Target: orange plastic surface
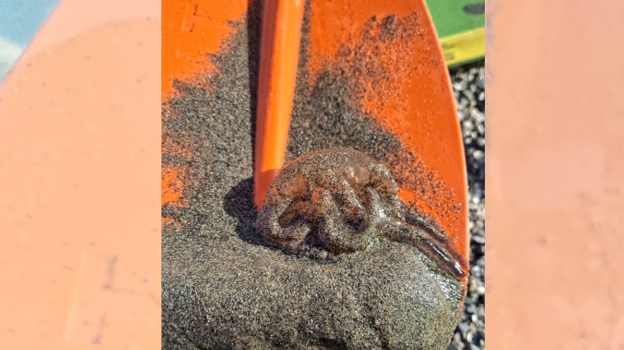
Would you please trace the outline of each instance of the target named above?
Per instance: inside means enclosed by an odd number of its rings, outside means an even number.
[[[487,275],[486,283],[488,335],[487,348],[519,350],[581,349],[585,350],[624,349],[624,123],[624,100],[621,96],[624,78],[624,45],[618,44],[624,35],[624,2],[617,0],[566,3],[537,0],[518,1],[504,0],[489,3],[488,12],[487,43],[486,88],[489,99],[487,103],[487,165],[486,178],[488,239],[486,243]]]
[[[193,0],[162,0],[163,21],[162,32],[162,102],[166,100],[167,96],[173,92],[172,84],[174,80],[188,81],[196,74],[214,68],[206,58],[208,54],[216,53],[220,47],[223,40],[233,31],[227,22],[241,19],[247,8],[247,1],[235,0],[207,0],[203,1]]]
[[[254,179],[255,183],[254,201],[256,205],[260,205],[264,200],[266,192],[281,169],[283,165],[286,148],[295,88],[304,5],[304,0],[267,0],[263,5],[263,14],[258,99],[256,130],[255,159]]]
[[[374,86],[369,86],[364,98],[364,106],[387,128],[398,136],[420,159],[423,165],[434,173],[444,188],[451,190],[454,197],[445,199],[448,203],[423,200],[419,194],[403,189],[400,194],[404,200],[412,201],[438,219],[456,243],[458,250],[468,257],[469,237],[467,230],[468,214],[466,174],[462,140],[449,77],[433,25],[423,0],[412,1],[370,0],[337,0],[329,1],[313,0],[311,4],[310,41],[309,51],[312,76],[325,62],[334,60],[339,48],[343,45],[354,45],[365,23],[375,15],[379,18],[394,14],[402,19],[414,13],[417,17],[416,28],[418,40],[411,42],[404,48],[389,49],[378,53],[377,61],[388,71],[394,71],[397,59],[401,60],[408,71],[397,71],[387,87],[398,94],[378,94]],[[163,25],[163,101],[172,91],[171,82],[175,79],[190,81],[194,74],[215,69],[205,58],[205,54],[217,52],[222,41],[228,33],[227,20],[242,20],[249,1],[240,0],[225,2],[215,0],[204,2],[185,0],[164,0],[165,19]],[[171,187],[163,180],[163,194],[174,200]],[[205,37],[210,30],[214,30],[214,38]],[[162,152],[180,152],[170,149]],[[292,101],[284,101],[284,107]]]
[[[161,273],[158,174],[160,167],[160,37],[159,4],[152,1],[125,1],[126,8],[116,1],[91,1],[86,12],[83,0],[63,0],[0,88],[0,295],[0,349],[160,349]]]

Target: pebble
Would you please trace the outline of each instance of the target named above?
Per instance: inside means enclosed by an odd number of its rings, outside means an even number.
[[[462,128],[468,173],[469,191],[470,222],[469,226],[471,233],[471,268],[468,294],[465,301],[463,313],[450,344],[446,350],[483,350],[485,342],[485,198],[485,65],[482,61],[451,71],[451,77],[457,108],[457,114]]]

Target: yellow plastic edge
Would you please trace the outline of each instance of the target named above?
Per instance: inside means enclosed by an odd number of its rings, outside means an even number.
[[[449,66],[454,66],[463,63],[476,60],[485,57],[485,28],[481,27],[476,29],[440,39],[440,42],[446,63]]]

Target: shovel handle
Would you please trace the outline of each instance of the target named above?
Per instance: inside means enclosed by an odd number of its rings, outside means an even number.
[[[258,206],[263,202],[266,192],[274,179],[279,173],[283,165],[287,142],[296,80],[304,5],[304,0],[266,0],[263,5],[259,82],[256,127],[254,176],[255,186],[254,202]]]

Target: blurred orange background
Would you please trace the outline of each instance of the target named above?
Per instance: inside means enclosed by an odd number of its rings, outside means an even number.
[[[160,346],[160,98],[160,2],[152,0],[112,1],[62,0],[0,88],[0,271],[0,349],[154,349]]]
[[[486,54],[486,90],[488,95],[486,193],[487,202],[486,281],[486,303],[487,346],[491,349],[624,349],[624,257],[621,253],[624,242],[624,99],[620,96],[624,87],[624,48],[619,44],[624,36],[624,1],[487,1]]]

